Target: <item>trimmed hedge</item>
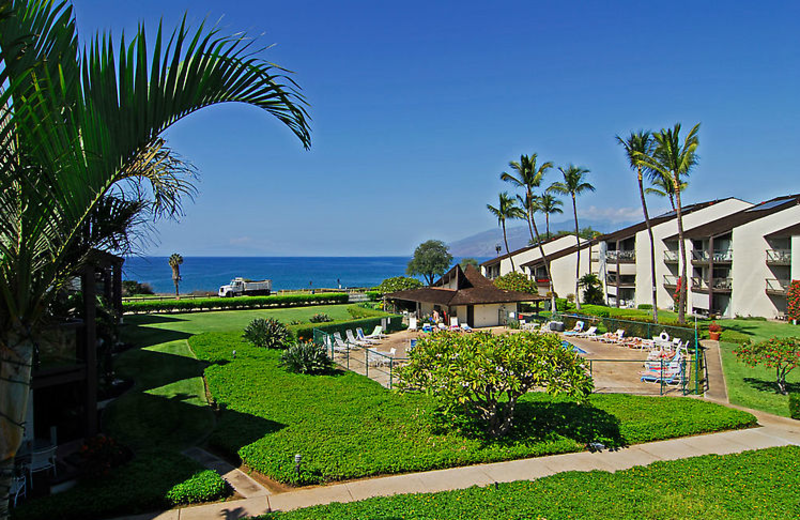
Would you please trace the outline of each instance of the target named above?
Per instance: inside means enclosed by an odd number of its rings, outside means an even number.
[[[123,302],[123,312],[136,314],[143,313],[166,313],[219,310],[232,310],[266,308],[277,308],[299,306],[348,303],[349,295],[345,293],[321,293],[319,294],[281,295],[263,296],[248,296],[229,298],[203,298],[180,300],[135,301]]]
[[[230,495],[232,492],[228,483],[223,479],[213,470],[206,470],[195,474],[189,479],[176,485],[167,493],[166,497],[169,502],[174,505],[185,505],[212,501],[224,496]]]
[[[354,330],[360,326],[369,335],[376,325],[381,325],[383,319],[388,319],[389,323],[386,332],[393,332],[404,329],[407,326],[402,323],[402,316],[388,314],[381,311],[374,311],[380,313],[379,317],[366,318],[353,320],[344,320],[322,323],[314,323],[294,325],[287,326],[299,341],[309,341],[313,340],[313,330],[318,329],[332,335],[337,332],[343,335],[347,329]]]
[[[800,393],[789,393],[789,412],[791,418],[800,420]]]
[[[283,513],[275,512],[259,517],[263,520],[350,520],[402,518],[451,520],[544,519],[627,520],[658,519],[717,520],[785,519],[797,517],[800,506],[800,447],[787,446],[727,455],[712,455],[655,463],[612,473],[602,471],[561,473],[531,481],[524,480],[498,485],[435,493],[408,494],[376,498],[350,503],[336,503]]]
[[[205,373],[209,393],[221,411],[211,441],[214,446],[241,459],[254,470],[284,483],[303,484],[452,467],[584,450],[589,442],[600,442],[611,448],[698,433],[748,427],[757,424],[753,415],[695,399],[593,394],[586,406],[570,400],[536,392],[525,394],[518,403],[513,432],[499,440],[477,435],[462,419],[453,422],[437,413],[438,401],[419,393],[397,394],[352,371],[313,376],[293,374],[279,367],[280,352],[249,347],[234,333],[207,333],[190,337],[189,343],[199,359],[208,363]],[[299,453],[304,457],[300,475],[295,472],[294,456]],[[231,358],[233,348],[237,351],[236,359]]]

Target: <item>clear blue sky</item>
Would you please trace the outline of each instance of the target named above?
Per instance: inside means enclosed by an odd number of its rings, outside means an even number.
[[[227,32],[244,31],[273,46],[264,57],[293,71],[311,105],[313,148],[306,152],[287,130],[260,110],[227,104],[192,115],[167,133],[171,146],[193,162],[201,172],[200,195],[179,224],[160,222],[158,242],[146,254],[293,256],[409,255],[418,243],[432,237],[450,242],[497,225],[484,207],[509,187],[498,180],[509,161],[534,152],[560,166],[572,161],[590,169],[597,192],[579,199],[580,215],[628,221],[640,215],[636,183],[613,136],[642,128],[655,130],[681,121],[686,129],[701,121],[700,165],[692,175],[687,202],[733,195],[753,202],[799,191],[796,153],[800,142],[800,4],[792,2],[682,2],[391,2],[139,0],[135,2],[74,0],[82,40],[101,30],[130,33],[141,20],[152,30],[161,16],[169,28],[179,23],[184,11],[195,25],[206,17]],[[652,201],[657,208],[666,208],[664,200]]]

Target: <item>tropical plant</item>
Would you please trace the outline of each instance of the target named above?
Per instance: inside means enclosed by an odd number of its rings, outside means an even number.
[[[650,178],[651,186],[645,189],[645,193],[667,198],[669,199],[672,211],[676,211],[674,189],[673,183],[668,179],[660,175]],[[688,182],[681,182],[680,191],[684,191],[688,186]]]
[[[273,349],[279,349],[288,347],[292,342],[292,335],[284,324],[273,318],[256,318],[251,321],[245,329],[241,337],[255,347]]]
[[[85,264],[90,248],[115,246],[141,213],[143,193],[136,193],[125,182],[143,178],[155,212],[169,213],[188,191],[159,159],[166,153],[159,135],[178,120],[202,108],[224,102],[241,102],[261,108],[288,126],[306,147],[311,143],[303,101],[294,83],[282,69],[260,59],[251,41],[241,36],[226,37],[203,26],[192,32],[184,24],[165,38],[160,27],[152,47],[146,44],[144,26],[139,26],[130,40],[119,42],[106,33],[89,39],[88,49],[80,49],[72,7],[66,3],[11,1],[0,2],[0,170],[0,378],[0,519],[6,519],[13,455],[20,446],[27,409],[34,347],[53,298]]]
[[[169,257],[168,262],[172,270],[172,278],[175,288],[176,299],[179,297],[179,283],[182,279],[180,273],[180,267],[183,263],[183,258],[179,253],[174,253]]]
[[[493,283],[499,289],[516,291],[534,294],[538,294],[538,289],[530,278],[523,273],[514,271],[513,271],[494,279]]]
[[[138,295],[151,295],[155,293],[152,287],[149,283],[140,283],[134,280],[123,280],[122,283],[122,295],[128,297]]]
[[[654,323],[658,323],[657,281],[656,276],[655,242],[645,197],[644,178],[645,173],[651,178],[660,178],[661,176],[644,166],[642,157],[651,155],[654,147],[654,143],[650,132],[641,130],[637,133],[631,132],[626,139],[616,136],[617,140],[625,149],[630,168],[636,172],[640,197],[647,230],[649,238],[650,250],[651,292],[653,319]]]
[[[519,219],[524,218],[524,212],[520,207],[516,205],[515,200],[509,196],[507,192],[500,193],[497,208],[488,203],[486,206],[490,213],[497,218],[499,224],[502,228],[504,241],[509,259],[511,263],[512,271],[516,271],[508,243],[506,228],[506,221],[512,219]]]
[[[601,281],[595,273],[588,273],[579,278],[579,287],[583,289],[583,303],[589,305],[602,305],[604,300]]]
[[[386,279],[378,286],[374,290],[383,294],[405,290],[415,289],[421,287],[423,284],[418,279],[404,276],[399,276]]]
[[[672,183],[676,204],[676,212],[678,227],[680,258],[680,275],[683,280],[688,280],[687,274],[686,249],[682,214],[681,193],[681,188],[691,171],[698,161],[698,157],[696,153],[699,143],[698,135],[700,124],[696,124],[682,142],[680,138],[681,126],[679,122],[672,128],[664,129],[653,135],[656,145],[652,154],[636,154],[644,165]],[[678,309],[678,323],[685,324],[687,293],[686,284],[682,284],[679,292]]]
[[[299,342],[289,347],[281,356],[280,365],[284,367],[291,372],[312,375],[330,373],[333,369],[333,363],[323,347],[319,346],[309,340],[308,342]]]
[[[570,164],[566,168],[559,167],[563,177],[563,181],[559,181],[552,184],[548,189],[548,191],[571,196],[572,201],[575,225],[575,235],[577,244],[576,253],[576,262],[575,293],[577,294],[579,290],[580,268],[580,259],[581,241],[576,202],[577,196],[587,191],[595,191],[595,187],[587,181],[585,177],[590,171],[587,169]],[[576,309],[580,311],[580,301],[576,299]]]
[[[439,400],[446,413],[461,412],[478,421],[491,437],[500,437],[509,432],[512,427],[517,401],[532,388],[544,388],[550,394],[564,394],[584,400],[593,390],[593,383],[580,358],[573,352],[563,347],[558,335],[523,332],[499,335],[488,333],[461,334],[445,332],[419,340],[416,346],[409,354],[408,364],[398,369],[399,377],[398,387],[402,390],[420,389]]]
[[[310,317],[309,320],[310,323],[322,323],[334,321],[331,317],[324,313],[319,313]]]
[[[437,240],[428,240],[417,247],[412,258],[407,267],[407,274],[414,276],[422,276],[427,280],[428,285],[432,285],[434,281],[434,277],[443,275],[449,268],[453,260],[452,256],[449,252],[449,248],[444,242]]]
[[[545,192],[537,197],[536,204],[537,210],[545,215],[546,221],[546,236],[551,237],[550,228],[550,214],[561,214],[564,212],[561,208],[564,202],[553,195]]]
[[[472,266],[477,269],[480,270],[480,266],[478,260],[474,258],[463,258],[459,263],[462,269],[466,269],[468,266]]]
[[[779,392],[783,395],[787,395],[786,375],[800,365],[800,338],[792,337],[774,337],[757,343],[750,342],[740,345],[734,352],[739,360],[749,366],[763,365],[776,371],[776,385]]]

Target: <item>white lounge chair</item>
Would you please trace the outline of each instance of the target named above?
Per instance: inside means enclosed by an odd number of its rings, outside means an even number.
[[[572,336],[579,335],[583,330],[583,328],[585,324],[583,321],[577,321],[573,329],[564,333],[565,336]]]
[[[593,339],[597,337],[597,327],[595,326],[591,326],[584,332],[582,332],[576,335],[578,337]]]
[[[356,335],[357,339],[363,342],[370,344],[378,344],[379,340],[375,339],[371,339],[367,338],[367,337],[363,331],[364,330],[360,327],[356,329]]]
[[[346,332],[346,336],[349,343],[364,347],[372,346],[372,342],[366,339],[362,340],[356,338],[352,330],[347,328]]]
[[[409,321],[408,330],[411,331],[416,331],[418,330],[417,319],[416,317],[409,317]]]
[[[449,330],[454,331],[459,331],[460,329],[458,319],[457,317],[451,317],[450,320],[450,325]]]
[[[345,343],[342,338],[339,332],[334,333],[334,352],[347,352],[351,349],[351,345],[349,343]]]
[[[371,334],[366,336],[366,338],[371,340],[374,339],[382,339],[388,337],[387,335],[383,334],[383,330],[382,326],[378,325],[376,325],[372,333]]]
[[[623,329],[619,329],[614,333],[607,333],[603,335],[598,337],[599,341],[610,343],[618,343],[624,336],[625,332]]]
[[[470,333],[474,331],[473,330],[467,323],[462,323],[460,326],[461,330],[464,332]]]

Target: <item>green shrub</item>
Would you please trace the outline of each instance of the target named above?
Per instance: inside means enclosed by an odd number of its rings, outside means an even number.
[[[406,290],[409,290],[421,287],[423,285],[421,281],[415,278],[403,276],[399,276],[386,279],[372,291],[378,295]]]
[[[229,298],[200,298],[176,300],[129,301],[123,303],[123,312],[140,313],[163,312],[182,312],[222,310],[266,308],[277,308],[314,305],[348,303],[349,295],[345,293],[321,293],[319,294],[277,295],[267,296],[249,296]]]
[[[310,341],[308,342],[299,342],[285,350],[281,357],[280,365],[291,372],[302,374],[313,375],[329,373],[333,368],[333,363],[323,347],[317,345]]]
[[[228,483],[215,472],[211,470],[205,470],[197,473],[187,480],[172,487],[166,495],[167,500],[173,505],[183,505],[213,501],[221,497],[231,494]]]
[[[370,291],[366,291],[366,293],[369,299],[369,301],[377,301],[384,294],[381,292],[376,290],[372,290]]]
[[[290,329],[296,337],[298,341],[309,341],[314,339],[313,330],[318,329],[332,335],[337,332],[343,335],[347,329],[354,330],[359,327],[363,328],[366,333],[370,333],[376,325],[380,325],[385,318],[388,322],[387,332],[394,332],[406,328],[402,321],[402,317],[398,315],[391,315],[381,312],[382,317],[378,317],[350,320],[341,320],[320,324],[304,324],[290,327]]]
[[[347,306],[347,311],[353,319],[358,319],[378,317],[385,317],[390,315],[384,311],[377,309],[372,308],[367,306],[363,304],[355,304]]]
[[[639,304],[637,307],[637,309],[642,310],[652,310],[653,307],[652,304]]]
[[[493,283],[499,289],[515,291],[534,294],[538,293],[538,289],[530,278],[522,272],[513,271],[496,278]]]
[[[790,417],[800,420],[800,393],[789,393],[789,407]]]
[[[320,313],[314,315],[309,318],[309,322],[312,323],[321,323],[330,322],[334,320],[328,316],[328,315],[324,313]]]
[[[245,329],[242,338],[254,346],[262,348],[273,348],[278,349],[288,347],[292,341],[292,337],[287,327],[277,320],[273,318],[264,319],[262,318],[255,318]]]

